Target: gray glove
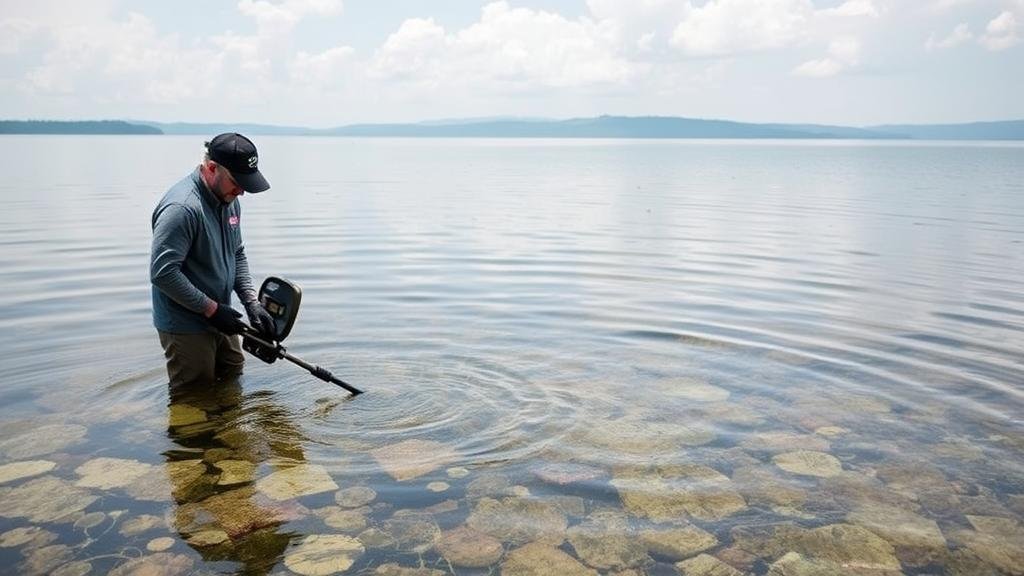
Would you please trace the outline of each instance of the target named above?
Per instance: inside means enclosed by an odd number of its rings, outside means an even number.
[[[276,326],[273,318],[267,311],[258,301],[254,300],[244,304],[251,326],[259,332],[265,338],[272,341],[276,341]]]

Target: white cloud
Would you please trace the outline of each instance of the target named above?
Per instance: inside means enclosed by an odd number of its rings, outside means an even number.
[[[327,88],[339,84],[345,80],[346,67],[350,66],[354,50],[347,46],[340,46],[329,49],[317,54],[309,54],[302,51],[298,52],[289,66],[289,74],[293,81],[321,88]]]
[[[948,49],[956,47],[970,41],[974,37],[968,24],[964,23],[959,23],[948,35],[941,39],[937,39],[933,33],[927,41],[925,46],[928,51],[933,51],[941,49]]]
[[[984,35],[979,38],[979,43],[989,50],[994,51],[999,51],[1007,49],[1021,42],[1020,27],[1014,14],[1009,11],[1004,11],[987,24]]]
[[[377,78],[409,81],[423,86],[472,87],[484,90],[531,90],[539,88],[583,87],[599,85],[621,85],[629,80],[633,72],[630,62],[616,52],[617,39],[612,24],[588,19],[569,20],[555,13],[511,7],[504,1],[488,4],[482,9],[480,21],[451,34],[431,19],[408,19],[387,40],[376,53],[371,71]]]
[[[865,16],[877,18],[882,13],[873,0],[848,0],[835,8],[820,10],[819,14],[827,16],[858,17]]]
[[[804,38],[808,32],[808,27],[815,10],[810,0],[711,0],[702,6],[693,8],[674,30],[670,43],[687,54],[702,56],[718,56],[783,47]]]
[[[239,0],[238,9],[242,14],[255,18],[262,34],[273,33],[279,34],[289,31],[303,18],[310,15],[331,16],[341,14],[343,6],[341,0],[285,0],[279,3],[274,3],[267,0]]]
[[[860,63],[861,43],[857,38],[849,37],[841,37],[834,40],[830,43],[827,57],[808,61],[798,66],[792,71],[792,75],[814,78],[822,78],[835,76],[847,69],[856,66]]]
[[[17,54],[20,50],[22,44],[36,34],[38,27],[34,22],[23,18],[10,18],[0,21],[0,55],[10,55]]]

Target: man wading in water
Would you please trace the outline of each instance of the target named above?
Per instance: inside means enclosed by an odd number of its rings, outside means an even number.
[[[165,356],[171,385],[209,384],[241,375],[244,360],[239,335],[244,326],[240,313],[231,307],[231,291],[235,292],[243,304],[252,326],[273,339],[273,319],[259,303],[250,274],[241,235],[241,207],[237,198],[245,192],[258,193],[269,189],[270,185],[258,170],[258,155],[253,142],[239,134],[225,132],[206,144],[204,159],[197,169],[169,189],[154,210],[152,217],[153,234],[150,270],[152,286],[153,319]]]

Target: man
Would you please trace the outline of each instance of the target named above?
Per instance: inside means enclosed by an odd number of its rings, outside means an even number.
[[[153,319],[167,362],[167,370],[172,386],[210,383],[240,376],[244,360],[238,335],[244,327],[240,313],[231,307],[231,291],[235,292],[243,304],[253,327],[268,335],[273,335],[273,319],[258,302],[249,270],[241,234],[241,208],[237,198],[246,192],[255,193],[269,189],[269,184],[258,170],[258,156],[255,146],[248,138],[236,133],[224,133],[206,143],[206,152],[200,167],[168,190],[153,212],[150,275],[152,286]]]

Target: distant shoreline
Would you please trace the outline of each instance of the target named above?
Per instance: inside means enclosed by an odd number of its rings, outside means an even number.
[[[635,117],[602,116],[567,120],[520,119],[498,120],[487,119],[395,124],[360,124],[322,129],[259,124],[191,123],[159,123],[143,121],[105,120],[90,121],[0,120],[0,134],[88,135],[211,135],[223,132],[234,131],[255,135],[333,136],[354,137],[495,138],[726,139],[949,140],[994,140],[1015,141],[1024,140],[1024,120],[928,125],[892,125],[861,127],[803,124],[759,124],[674,117]]]

